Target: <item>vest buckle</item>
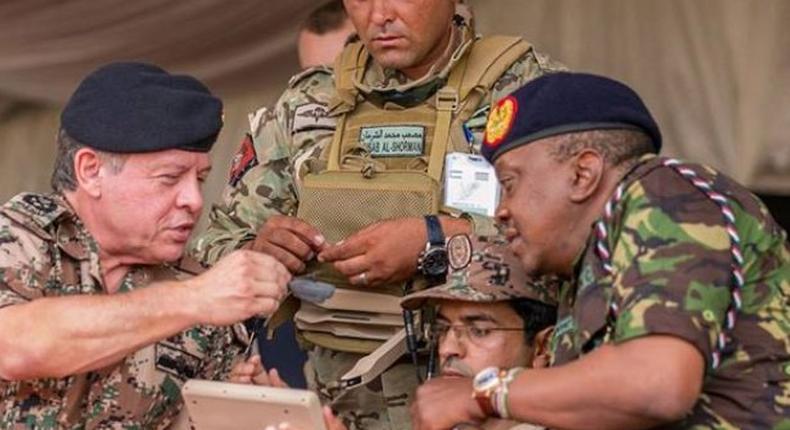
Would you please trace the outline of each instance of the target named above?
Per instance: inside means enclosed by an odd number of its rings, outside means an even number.
[[[453,88],[444,87],[439,89],[436,96],[436,107],[437,111],[451,111],[453,112],[457,110],[459,103],[459,96],[457,90]]]

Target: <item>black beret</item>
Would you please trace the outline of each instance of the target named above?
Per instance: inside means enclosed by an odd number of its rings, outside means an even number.
[[[69,100],[61,115],[61,126],[68,135],[83,144],[104,151],[118,153],[136,153],[175,149],[203,152],[210,150],[222,126],[222,102],[210,93],[206,86],[191,76],[170,74],[161,68],[150,64],[130,62],[118,62],[100,67],[84,79]]]
[[[645,105],[635,91],[624,84],[605,77],[589,74],[564,72],[545,75],[528,83],[497,103],[490,112],[481,153],[491,164],[502,154],[512,149],[546,137],[582,131],[604,129],[630,129],[641,130],[651,138],[656,154],[660,151],[662,140],[659,128]]]

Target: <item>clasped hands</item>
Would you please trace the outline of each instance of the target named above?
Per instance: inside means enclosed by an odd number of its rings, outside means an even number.
[[[285,265],[292,274],[300,274],[305,270],[307,262],[316,257],[319,262],[331,263],[341,273],[347,277],[352,285],[375,286],[403,281],[413,276],[417,268],[417,260],[427,241],[425,222],[422,217],[413,217],[385,220],[370,225],[349,236],[344,240],[334,244],[328,243],[320,231],[308,223],[295,217],[277,215],[269,218],[259,231],[254,241],[248,245],[251,249],[271,255]],[[466,220],[440,216],[446,235],[471,231],[470,223]]]

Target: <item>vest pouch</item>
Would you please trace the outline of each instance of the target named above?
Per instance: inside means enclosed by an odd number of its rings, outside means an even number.
[[[317,228],[325,237],[329,243],[335,243],[373,223],[387,219],[422,216],[437,213],[440,207],[441,191],[440,184],[423,172],[394,170],[376,173],[370,178],[365,178],[357,171],[326,171],[316,174],[305,175],[300,192],[300,201],[297,216]],[[374,288],[370,287],[356,287],[349,284],[346,277],[335,270],[332,265],[313,262],[308,267],[307,272],[315,275],[317,279],[331,283],[341,288],[355,289],[375,293],[402,295],[401,285],[391,285]]]

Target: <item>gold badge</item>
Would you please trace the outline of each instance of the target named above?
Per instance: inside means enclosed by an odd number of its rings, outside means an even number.
[[[490,113],[486,127],[484,141],[485,144],[490,147],[495,147],[502,142],[509,132],[513,124],[517,110],[517,102],[514,97],[508,96],[499,102]]]

